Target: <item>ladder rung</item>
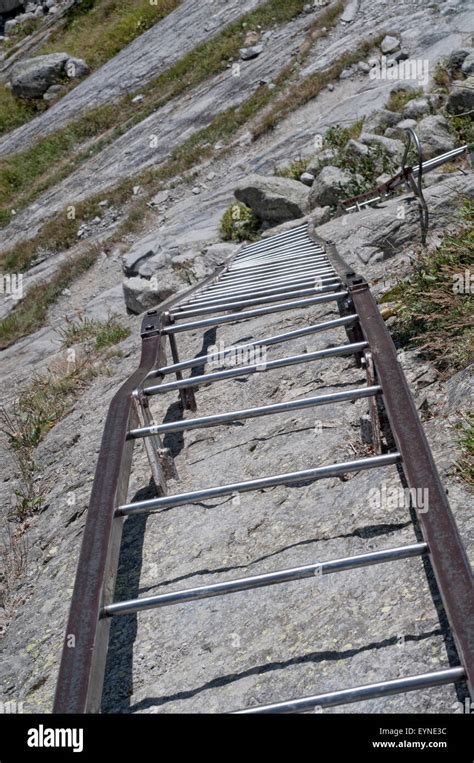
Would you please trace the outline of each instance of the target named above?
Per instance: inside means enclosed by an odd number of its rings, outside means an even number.
[[[278,243],[278,241],[301,235],[307,235],[307,223],[304,223],[289,230],[269,237],[250,244],[245,245],[237,256],[242,256],[263,246],[271,244],[271,242]]]
[[[231,346],[226,347],[219,351],[219,358],[223,363],[227,355],[257,346],[269,346],[332,329],[351,325],[359,319],[356,313],[355,315],[346,316],[288,332],[273,336],[255,340],[248,343]],[[175,373],[178,371],[203,365],[209,362],[209,354],[199,356],[153,370],[147,375],[146,379]]]
[[[347,296],[348,291],[341,291],[333,294],[325,295],[284,303],[278,303],[268,307],[258,308],[253,310],[234,313],[228,315],[205,319],[183,324],[170,325],[165,328],[163,334],[169,334],[182,332],[204,327],[218,325],[225,323],[236,322],[251,318],[294,309],[307,307],[322,303],[341,300]]]
[[[311,262],[318,264],[329,263],[328,257],[324,254],[318,254],[307,249],[296,251],[292,250],[278,257],[268,258],[262,258],[255,262],[248,265],[232,266],[229,269],[223,276],[232,273],[247,273],[251,274],[263,271],[267,272],[276,269],[297,265],[303,265],[304,263]]]
[[[179,307],[190,306],[202,302],[230,299],[237,299],[246,296],[250,297],[276,293],[282,289],[295,291],[299,289],[307,287],[314,284],[317,279],[317,283],[326,283],[340,281],[340,276],[336,275],[314,276],[304,276],[300,278],[287,280],[281,279],[270,285],[258,286],[247,288],[236,286],[227,289],[217,290],[206,290],[198,292],[198,296],[184,302],[179,303]],[[241,290],[245,288],[245,292]]]
[[[458,682],[465,678],[465,670],[461,666],[442,670],[395,679],[306,697],[283,702],[235,711],[235,714],[242,714],[289,713],[310,711],[317,707],[328,707],[368,700],[396,694],[419,690]]]
[[[188,308],[184,307],[179,307],[174,310],[170,314],[171,319],[178,319],[242,308],[259,304],[269,304],[283,300],[289,300],[314,295],[315,292],[324,293],[335,293],[342,283],[340,280],[338,284],[331,284],[323,286],[315,286],[294,292],[279,291],[277,294],[239,300],[234,302],[227,300],[223,304],[215,303],[208,306],[200,306]]]
[[[225,595],[253,589],[335,573],[393,561],[416,557],[428,552],[428,546],[425,542],[357,555],[350,557],[346,557],[278,571],[187,589],[144,598],[118,602],[104,607],[104,614],[108,616],[115,615],[127,615],[144,610],[194,601],[216,596]]]
[[[311,482],[321,479],[328,478],[362,470],[387,466],[399,463],[401,459],[399,452],[394,452],[388,454],[328,465],[301,471],[271,476],[243,482],[208,488],[196,491],[146,500],[120,506],[116,510],[116,515],[127,515],[157,511],[164,508],[175,507],[232,494],[264,489],[281,485]]]
[[[245,273],[231,279],[221,279],[214,285],[224,288],[233,287],[245,284],[258,285],[270,284],[283,278],[297,278],[312,274],[317,275],[335,275],[336,272],[332,266],[327,265],[321,266],[317,266],[310,263],[304,267],[284,268],[271,274],[267,273],[251,276]]]
[[[322,358],[344,355],[356,354],[368,347],[368,343],[364,341],[329,348],[322,350],[273,360],[265,363],[257,363],[250,365],[187,378],[146,388],[142,391],[146,395],[162,394],[172,391],[190,387],[194,387],[204,383],[210,383],[246,375],[257,372],[261,373],[279,368],[318,360]]]
[[[228,412],[192,419],[138,428],[129,431],[126,439],[134,439],[172,432],[177,432],[219,425],[234,421],[288,412],[335,403],[377,396],[382,390],[380,386],[370,386],[303,399],[290,401],[259,407]]]
[[[274,245],[267,243],[266,246],[257,251],[252,252],[243,257],[235,258],[233,262],[234,264],[236,261],[244,263],[255,261],[259,258],[269,256],[278,256],[280,253],[288,251],[290,249],[295,249],[303,247],[311,249],[318,253],[325,253],[325,249],[319,245],[310,240],[307,235],[304,235],[299,237],[295,237],[289,241],[282,241]]]

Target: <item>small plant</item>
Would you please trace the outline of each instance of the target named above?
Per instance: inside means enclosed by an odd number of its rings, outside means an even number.
[[[395,112],[401,112],[407,104],[410,101],[423,95],[423,89],[418,89],[416,90],[409,90],[407,91],[401,90],[391,94],[386,106],[387,110]]]
[[[93,341],[96,350],[100,350],[114,345],[119,343],[125,339],[130,335],[130,329],[124,326],[113,317],[105,321],[83,319],[77,323],[69,322],[68,327],[60,332],[63,337],[63,343],[67,347],[80,343],[89,341]]]
[[[363,119],[362,119],[355,122],[351,125],[347,127],[342,127],[338,124],[328,129],[324,137],[323,148],[343,149],[348,140],[359,137],[363,124]]]
[[[286,167],[282,167],[276,170],[275,175],[281,177],[297,180],[301,179],[300,178],[301,174],[305,172],[307,168],[309,163],[309,159],[300,159],[295,161]]]
[[[222,217],[220,225],[220,229],[224,240],[241,241],[250,241],[255,239],[260,226],[258,219],[254,214],[251,209],[241,202],[234,202],[226,211]]]
[[[448,92],[451,84],[451,77],[449,72],[445,66],[441,63],[437,63],[433,76],[433,83],[440,89],[444,92]]]
[[[450,123],[450,129],[452,133],[461,144],[474,144],[474,122],[470,116],[456,116],[451,118]]]
[[[459,433],[458,444],[461,450],[462,454],[461,458],[458,462],[456,470],[463,480],[470,485],[474,485],[474,414],[469,412],[463,417],[464,421],[455,426]]]

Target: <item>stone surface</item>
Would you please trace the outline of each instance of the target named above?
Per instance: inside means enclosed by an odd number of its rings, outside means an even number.
[[[390,35],[386,35],[382,41],[380,47],[383,54],[387,54],[395,52],[400,46],[400,40],[396,37]]]
[[[453,81],[452,88],[448,99],[447,108],[450,113],[456,115],[465,113],[474,109],[474,75],[463,81]]]
[[[367,157],[369,154],[369,150],[368,146],[355,139],[351,139],[345,144],[344,151],[347,156],[352,158],[357,159],[361,157]]]
[[[53,53],[25,60],[15,64],[10,73],[10,82],[13,95],[26,98],[35,98],[42,97],[51,85],[55,84],[60,77],[64,74],[65,65],[68,59],[67,53]]]
[[[169,273],[164,273],[159,276],[148,279],[138,276],[124,279],[123,284],[123,293],[127,309],[134,314],[140,314],[149,309],[158,305],[174,293],[178,292],[183,285],[176,277]]]
[[[66,61],[65,70],[68,77],[72,79],[78,79],[88,75],[90,73],[90,69],[88,65],[84,59],[71,57]]]
[[[464,60],[461,68],[464,75],[467,77],[474,75],[474,52],[471,52]]]
[[[245,61],[254,59],[258,57],[263,51],[263,45],[256,45],[240,49],[240,58]]]
[[[390,157],[396,161],[399,161],[402,157],[404,150],[404,144],[399,140],[392,139],[382,136],[365,132],[363,132],[359,137],[360,142],[369,146],[372,145],[377,145],[382,147]]]
[[[460,71],[462,67],[464,61],[469,54],[471,49],[467,48],[458,49],[451,52],[447,58],[446,63],[446,68],[452,73]]]
[[[419,122],[417,128],[417,134],[420,140],[425,158],[429,158],[452,149],[455,145],[455,140],[450,131],[448,121],[440,115],[434,115],[426,117]]]
[[[292,179],[276,177],[267,177],[254,174],[242,180],[235,189],[235,197],[252,209],[259,219],[275,223],[284,222],[293,218],[302,217],[308,210],[308,188],[301,183]]]
[[[400,120],[402,116],[399,112],[393,112],[386,109],[381,109],[372,113],[364,122],[363,130],[370,133],[377,132],[383,132],[386,128],[395,126]]]
[[[427,98],[416,98],[408,102],[403,109],[402,114],[404,119],[412,119],[417,120],[430,113],[430,104]]]
[[[311,208],[318,207],[333,206],[346,194],[345,190],[352,181],[351,175],[343,170],[332,166],[326,166],[321,171],[315,180],[310,192],[309,201]]]
[[[306,171],[302,173],[299,179],[300,181],[306,185],[310,186],[313,184],[315,177],[316,176],[311,173]]]

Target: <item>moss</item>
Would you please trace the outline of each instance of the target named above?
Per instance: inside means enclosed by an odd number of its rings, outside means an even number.
[[[238,241],[255,240],[259,227],[259,222],[251,209],[241,202],[234,202],[225,212],[222,217],[220,225],[221,234],[225,240]]]

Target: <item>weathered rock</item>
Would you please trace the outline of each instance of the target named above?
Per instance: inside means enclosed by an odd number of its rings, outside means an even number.
[[[471,52],[464,60],[461,68],[463,73],[468,77],[471,75],[474,75],[474,52]]]
[[[326,166],[321,171],[315,180],[309,195],[309,204],[312,209],[316,207],[334,206],[342,198],[347,195],[346,189],[352,181],[351,175],[343,170],[332,166]]]
[[[388,54],[396,51],[400,46],[400,40],[394,36],[386,35],[381,43],[380,48],[383,54]]]
[[[50,102],[57,100],[61,95],[64,89],[61,85],[55,84],[57,85],[51,85],[45,93],[44,92],[43,99]]]
[[[346,6],[340,18],[343,23],[350,23],[354,20],[359,9],[359,0],[351,0]]]
[[[474,75],[463,81],[454,81],[451,92],[448,98],[447,107],[448,111],[455,115],[464,113],[470,111],[474,108]]]
[[[425,115],[430,113],[430,104],[427,98],[416,98],[408,102],[403,109],[402,114],[405,119],[413,119],[417,120],[421,118]]]
[[[449,124],[447,120],[440,115],[432,115],[425,118],[418,123],[417,133],[421,143],[423,152],[426,158],[430,158],[438,154],[452,149],[455,145],[455,140],[449,130]]]
[[[70,57],[67,61],[65,68],[66,73],[69,78],[74,79],[78,79],[83,77],[89,74],[90,70],[89,66],[87,64],[83,59]]]
[[[283,222],[295,218],[301,217],[308,211],[308,201],[309,189],[301,183],[291,179],[275,177],[270,177],[254,174],[241,181],[234,192],[237,199],[250,207],[259,219],[276,223]]]
[[[138,275],[139,267],[148,259],[154,256],[160,248],[159,245],[152,248],[147,242],[143,245],[132,248],[129,252],[122,256],[122,267],[124,274],[128,277],[132,277]]]
[[[0,0],[0,14],[4,14],[21,7],[24,4],[19,0]]]
[[[240,49],[240,58],[243,60],[249,60],[253,59],[257,57],[262,53],[263,49],[263,45],[256,45]]]
[[[164,271],[159,277],[155,276],[149,279],[139,277],[126,278],[123,282],[123,292],[126,306],[129,311],[135,314],[139,314],[159,304],[182,288],[183,284],[171,273]]]
[[[369,150],[368,146],[359,141],[351,139],[345,144],[344,151],[347,156],[356,159],[369,156]]]
[[[49,55],[40,56],[22,61],[14,65],[10,73],[10,81],[13,95],[32,99],[42,97],[49,87],[57,82],[64,73],[65,64],[68,59],[67,53],[54,53]]]
[[[324,207],[315,207],[311,212],[309,216],[311,221],[313,222],[316,227],[323,224],[327,223],[331,218],[331,209],[328,205]]]
[[[402,117],[401,113],[392,111],[385,109],[381,109],[376,111],[375,111],[368,117],[364,120],[364,132],[372,133],[377,132],[384,132],[387,127],[393,127],[399,122]]]
[[[360,142],[370,146],[371,145],[376,145],[381,146],[390,157],[396,161],[400,161],[403,155],[404,145],[401,141],[370,133],[363,132],[360,137]]]
[[[337,155],[337,150],[330,148],[322,150],[313,158],[309,162],[307,168],[307,172],[315,176],[316,176],[323,166],[329,163],[335,159]]]
[[[160,251],[152,256],[138,263],[138,275],[148,279],[159,273],[161,269],[166,267],[170,262],[179,256],[180,252],[178,247],[173,247],[164,251]]]
[[[451,52],[446,61],[446,67],[451,74],[460,71],[462,67],[464,61],[471,51],[473,49],[467,48],[458,49]]]
[[[306,171],[301,174],[299,180],[304,184],[308,186],[310,186],[314,183],[315,175],[311,173]]]

